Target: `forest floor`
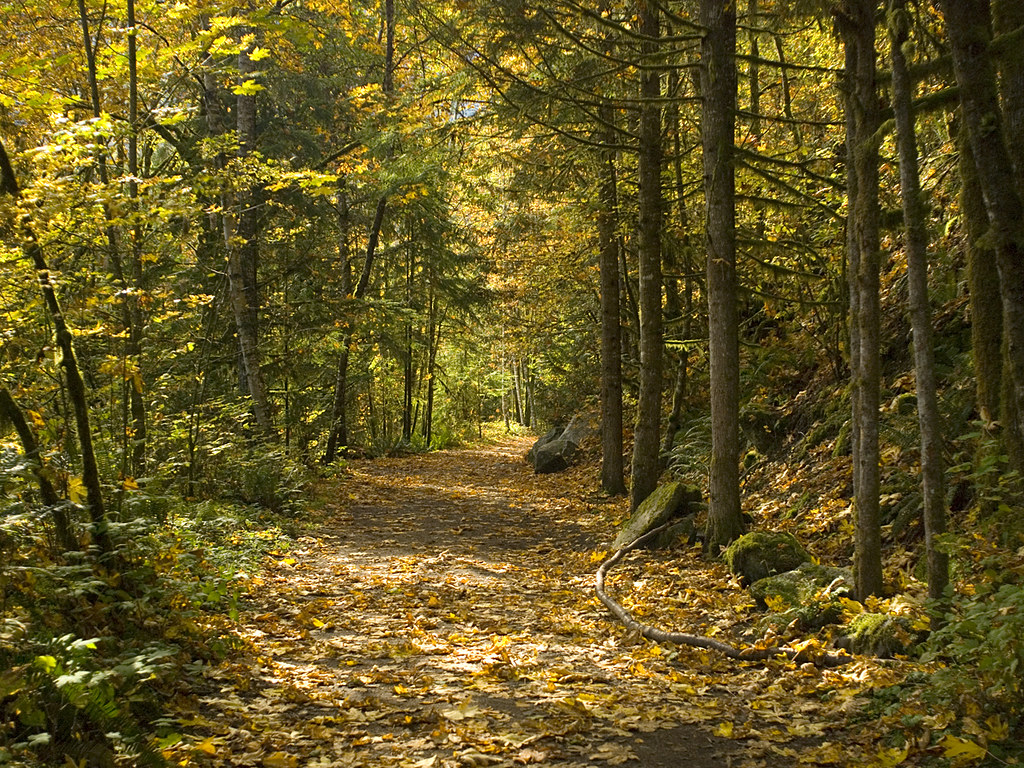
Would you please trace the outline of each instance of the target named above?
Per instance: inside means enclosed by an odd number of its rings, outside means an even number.
[[[324,481],[317,491],[323,507],[319,527],[288,552],[272,552],[262,573],[251,578],[235,630],[245,642],[227,661],[203,667],[199,687],[171,704],[186,739],[165,753],[178,765],[293,767],[311,766],[625,766],[629,768],[827,765],[895,765],[907,755],[884,745],[891,722],[864,719],[862,693],[897,682],[906,672],[900,662],[861,659],[833,671],[786,662],[740,663],[697,649],[661,646],[627,634],[594,597],[594,574],[626,510],[626,501],[597,495],[596,469],[583,466],[558,475],[535,476],[523,457],[530,441],[510,440],[502,444],[404,457],[353,461],[339,477]],[[608,590],[642,620],[670,630],[713,635],[733,643],[750,642],[759,613],[721,564],[702,559],[699,548],[682,546],[672,551],[635,553],[609,577]]]

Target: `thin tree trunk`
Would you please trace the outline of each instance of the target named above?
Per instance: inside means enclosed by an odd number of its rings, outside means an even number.
[[[743,533],[739,483],[739,340],[737,294],[735,225],[735,176],[733,163],[737,86],[735,61],[736,39],[736,6],[713,0],[701,0],[701,22],[706,31],[701,43],[702,138],[706,219],[707,279],[712,437],[712,452],[709,487],[710,494],[706,541],[712,551],[727,544]]]
[[[888,17],[892,60],[892,98],[895,117],[900,170],[901,193],[906,234],[910,312],[913,336],[918,416],[921,440],[921,469],[924,504],[923,516],[929,596],[934,600],[942,600],[949,580],[949,557],[939,548],[938,537],[945,533],[947,516],[944,491],[944,463],[942,453],[942,427],[938,404],[932,335],[932,321],[928,287],[928,235],[926,225],[926,211],[921,194],[915,124],[912,110],[913,88],[903,48],[909,37],[909,21],[903,0],[892,0]],[[940,607],[936,613],[940,617],[944,612]]]
[[[685,186],[683,182],[681,126],[677,99],[673,100],[668,109],[667,119],[672,131],[676,222],[680,231],[679,245],[682,258],[680,262],[671,251],[666,251],[666,268],[670,274],[665,277],[667,321],[678,326],[680,338],[685,342],[690,339],[692,322],[691,253],[690,222],[685,196]],[[675,352],[676,370],[671,405],[662,444],[662,455],[667,456],[672,449],[676,435],[681,427],[688,387],[689,354],[685,344]],[[679,82],[677,72],[671,72],[669,92],[675,94]],[[680,278],[684,285],[682,299],[679,290]],[[681,269],[684,274],[681,279],[677,274]]]
[[[633,510],[655,490],[661,472],[659,431],[660,427],[663,377],[662,288],[661,259],[662,199],[661,176],[662,154],[661,140],[660,71],[653,66],[659,51],[660,22],[658,8],[644,0],[638,0],[639,33],[645,38],[640,50],[646,66],[640,72],[639,178],[638,220],[640,341],[640,373],[631,475],[630,505]]]
[[[1007,394],[1012,397],[1016,419],[1008,427],[1024,435],[1024,289],[1024,205],[1016,185],[1013,164],[1008,150],[997,90],[995,69],[988,50],[991,39],[991,20],[988,0],[942,0],[962,111],[975,161],[990,228],[986,238],[995,249],[999,277],[1007,360]]]
[[[615,150],[607,149],[602,152],[601,165],[600,209],[597,218],[600,254],[601,348],[601,395],[602,417],[601,421],[602,451],[601,479],[603,491],[611,495],[623,495],[627,492],[624,479],[622,432],[623,428],[621,350],[621,328],[619,294],[618,247],[616,229],[617,218],[614,164]],[[613,109],[607,104],[602,106],[602,118],[607,127],[605,139],[610,146],[615,140]]]
[[[880,365],[879,358],[880,320],[880,276],[877,130],[881,121],[876,82],[875,42],[875,12],[878,5],[872,0],[847,0],[840,16],[840,24],[846,48],[847,108],[852,115],[852,133],[848,141],[853,196],[849,201],[848,236],[850,249],[851,315],[857,347],[852,392],[855,425],[854,490],[856,513],[854,567],[857,594],[860,599],[882,592],[880,503],[879,418]]]
[[[332,424],[322,462],[328,464],[334,460],[338,445],[347,445],[346,407],[348,378],[347,373],[351,343],[354,337],[351,328],[347,328],[342,337],[342,347],[339,356],[332,410]],[[387,206],[387,195],[383,194],[378,200],[373,221],[368,235],[362,270],[352,297],[360,302],[368,289]],[[386,98],[391,99],[394,91],[393,77],[395,64],[394,55],[395,15],[394,0],[385,0],[385,53],[382,89]],[[347,254],[344,259],[343,268],[347,274],[350,267]],[[346,225],[343,229],[343,238],[347,227],[347,206],[344,216]],[[339,201],[346,199],[342,191]],[[349,292],[345,290],[346,298]]]
[[[139,126],[137,55],[137,23],[135,9],[135,0],[127,0],[127,7],[129,86],[129,137],[128,148],[129,196],[133,213],[137,212],[139,204],[138,130]],[[135,477],[146,475],[146,449],[148,437],[146,408],[143,396],[143,378],[139,369],[132,374],[129,395],[132,418],[132,471]],[[128,358],[135,361],[136,367],[141,367],[143,317],[136,291],[128,298],[130,322],[126,353]],[[142,290],[143,279],[141,245],[142,233],[137,220],[131,231],[131,257],[132,276],[136,289]]]
[[[348,446],[346,405],[347,397],[347,375],[349,360],[349,348],[351,341],[351,331],[346,323],[343,328],[336,372],[331,414],[331,419],[327,443],[321,462],[326,465],[333,462],[340,446]],[[348,239],[350,220],[346,194],[343,186],[339,191],[336,206],[338,217],[339,233],[338,246],[341,275],[341,294],[347,299],[352,291],[351,283],[352,279],[351,258]]]
[[[113,554],[113,544],[110,535],[91,429],[86,386],[81,374],[74,348],[73,335],[66,323],[43,252],[31,228],[31,221],[26,216],[21,222],[24,252],[34,266],[45,304],[54,325],[55,341],[61,353],[60,365],[64,369],[67,388],[75,416],[75,422],[82,464],[82,478],[91,524],[91,535],[102,559]],[[0,192],[19,198],[20,190],[4,146],[0,142]]]
[[[123,445],[123,473],[144,474],[146,435],[146,409],[143,392],[141,371],[129,371],[130,364],[138,366],[141,353],[141,330],[143,323],[137,290],[130,290],[113,213],[108,203],[104,202],[102,207],[106,224],[105,233],[108,245],[107,251],[110,267],[119,286],[119,308],[122,324],[127,333],[123,377],[123,383],[132,419],[132,428],[123,430],[124,439],[131,443]],[[137,205],[138,195],[137,135],[138,123],[137,64],[134,0],[129,0],[127,9],[128,17],[129,110],[128,189],[133,208]],[[102,113],[95,52],[99,42],[99,33],[93,39],[85,0],[78,0],[79,19],[86,57],[87,77],[93,116],[98,119]],[[141,237],[136,224],[130,235],[132,243],[132,278],[136,289],[140,288],[142,279],[140,244]],[[97,171],[101,182],[105,187],[110,185],[106,154],[101,148],[97,155]]]
[[[53,518],[57,541],[64,551],[80,550],[80,545],[76,538],[65,508],[45,472],[34,432],[8,390],[0,386],[0,421],[6,420],[13,425],[21,440],[26,459],[37,482],[42,503],[49,511]]]

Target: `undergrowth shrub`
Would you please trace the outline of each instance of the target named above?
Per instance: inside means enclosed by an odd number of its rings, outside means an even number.
[[[979,585],[975,594],[958,598],[954,603],[945,624],[930,636],[924,659],[944,661],[947,667],[934,674],[933,681],[937,694],[950,701],[963,701],[965,696],[976,699],[976,703],[989,713],[1021,712],[1024,707],[1024,637],[1024,584],[995,582]]]
[[[227,498],[268,510],[276,514],[296,514],[299,510],[299,504],[307,479],[307,470],[290,458],[281,450],[266,446],[230,448],[210,456],[205,467],[206,478],[202,488],[202,495],[206,498]]]
[[[56,553],[47,527],[48,516],[19,501],[0,511],[0,766],[84,765],[99,768],[117,765],[164,765],[157,744],[171,729],[163,719],[164,703],[178,688],[183,669],[195,660],[221,659],[239,645],[227,621],[235,612],[246,584],[239,576],[240,564],[262,557],[268,547],[277,546],[284,535],[246,530],[236,518],[215,524],[216,543],[201,526],[167,525],[144,519],[113,523],[110,535],[116,546],[114,559],[100,566],[87,551]],[[177,522],[192,521],[191,509],[179,507]],[[237,553],[232,552],[233,541],[252,541]],[[133,502],[124,505],[126,510],[140,507]]]

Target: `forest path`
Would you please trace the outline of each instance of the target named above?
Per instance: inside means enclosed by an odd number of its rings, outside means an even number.
[[[642,768],[839,763],[847,748],[826,740],[834,708],[822,709],[821,686],[835,690],[839,673],[789,666],[738,665],[692,649],[670,649],[626,636],[593,596],[593,574],[626,504],[593,495],[594,482],[584,469],[537,477],[522,457],[530,442],[518,440],[492,446],[351,463],[344,477],[325,482],[325,523],[318,536],[303,539],[298,550],[277,558],[251,589],[251,603],[240,618],[240,632],[251,644],[248,651],[207,673],[209,688],[199,700],[193,724],[211,734],[194,754],[197,762],[213,765],[294,768],[301,766],[622,766]],[[747,600],[718,567],[676,555],[651,574],[646,563],[610,583],[627,605],[630,590],[644,595],[647,605],[670,610],[658,620],[702,622],[668,628],[702,631],[748,609]],[[699,604],[700,618],[679,612]]]

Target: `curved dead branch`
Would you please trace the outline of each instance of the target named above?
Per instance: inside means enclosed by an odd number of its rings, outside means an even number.
[[[595,588],[598,598],[626,628],[656,642],[675,644],[717,651],[729,658],[744,661],[761,661],[782,656],[798,663],[810,662],[822,667],[836,667],[851,662],[854,658],[847,654],[816,653],[808,649],[800,650],[780,647],[760,648],[739,648],[704,636],[665,631],[640,622],[633,618],[629,611],[605,592],[605,578],[612,568],[622,560],[625,555],[643,545],[669,526],[671,521],[646,533],[615,552],[603,562],[596,573]]]

